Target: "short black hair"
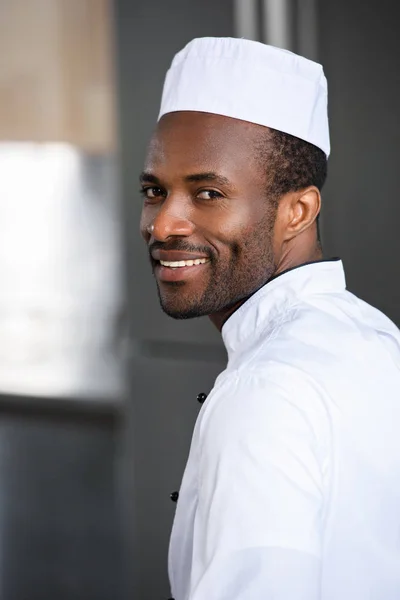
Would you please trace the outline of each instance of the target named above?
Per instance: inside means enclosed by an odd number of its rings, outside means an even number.
[[[321,191],[326,180],[327,174],[327,158],[324,152],[316,146],[295,136],[270,128],[265,128],[257,148],[257,159],[267,178],[267,186],[266,193],[275,210],[278,206],[279,200],[284,194],[314,185]],[[316,220],[317,230],[317,242],[321,242],[320,222],[319,214]]]
[[[257,150],[259,161],[267,177],[268,194],[272,201],[278,202],[280,197],[288,192],[295,191],[314,185],[321,191],[327,176],[327,159],[325,154],[321,149],[310,143],[292,135],[270,128],[266,128]]]

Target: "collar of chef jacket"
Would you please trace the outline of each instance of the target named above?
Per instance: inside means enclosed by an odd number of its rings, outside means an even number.
[[[345,275],[342,261],[336,258],[306,264],[289,270],[275,277],[255,293],[228,318],[222,329],[222,336],[230,361],[236,354],[244,352],[248,345],[253,345],[260,336],[267,334],[266,327],[270,330],[274,330],[282,317],[292,308],[311,294],[341,292],[346,289]]]

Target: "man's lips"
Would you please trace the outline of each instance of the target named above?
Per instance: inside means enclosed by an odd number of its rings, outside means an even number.
[[[202,254],[194,253],[175,250],[165,250],[157,249],[150,252],[153,259],[157,261],[170,262],[192,261],[200,259],[204,259],[209,260],[209,256]]]

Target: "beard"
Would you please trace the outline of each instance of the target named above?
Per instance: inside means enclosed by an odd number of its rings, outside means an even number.
[[[150,249],[161,248],[167,250],[178,250],[196,253],[208,256],[207,271],[196,281],[157,282],[158,294],[161,307],[166,314],[175,319],[187,319],[204,316],[208,316],[230,308],[244,301],[264,285],[274,274],[276,270],[273,249],[273,228],[274,220],[269,213],[263,220],[246,231],[241,231],[243,238],[239,241],[226,243],[224,249],[224,256],[218,255],[212,247],[194,247],[182,240],[177,239],[169,244],[154,243]],[[152,259],[153,269],[155,264]]]

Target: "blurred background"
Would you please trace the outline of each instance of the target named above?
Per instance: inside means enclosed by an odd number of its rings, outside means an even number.
[[[320,0],[0,0],[0,345],[0,598],[6,600],[152,600],[169,598],[167,551],[175,505],[169,497],[179,486],[199,405],[196,395],[209,392],[218,373],[224,368],[225,354],[219,335],[205,319],[183,322],[170,320],[161,311],[138,226],[141,204],[137,186],[146,146],[156,121],[164,76],[174,54],[195,36],[236,36],[259,40],[292,50],[323,63],[328,80],[332,149],[321,224],[325,255],[344,259],[349,289],[378,307],[400,325],[400,202],[398,198],[398,151],[400,140],[399,6],[397,0],[338,0],[331,2]]]

